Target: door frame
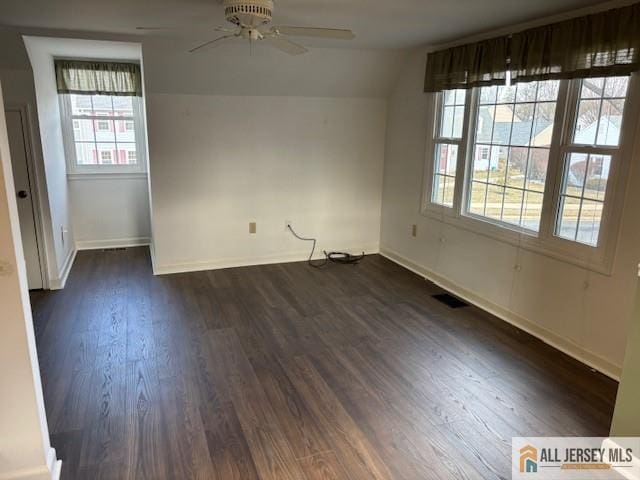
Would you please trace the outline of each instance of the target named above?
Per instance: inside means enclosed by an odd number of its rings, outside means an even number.
[[[47,257],[42,210],[41,198],[39,186],[43,177],[34,157],[34,152],[36,152],[34,137],[31,127],[33,124],[33,115],[31,106],[25,102],[9,102],[4,103],[4,112],[11,111],[20,112],[23,134],[23,138],[25,150],[29,185],[35,225],[36,240],[38,253],[38,258],[43,287],[46,290],[50,288],[50,284],[47,266]]]

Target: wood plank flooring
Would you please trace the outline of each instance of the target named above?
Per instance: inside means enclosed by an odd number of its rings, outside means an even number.
[[[170,479],[271,480],[510,479],[510,444],[512,436],[575,435],[608,435],[617,384],[515,328],[475,308],[451,309],[430,297],[441,290],[380,256],[369,256],[358,266],[331,265],[319,271],[301,263],[253,267],[153,277],[147,248],[116,251],[79,252],[65,290],[31,294],[51,440],[63,462],[62,479]]]

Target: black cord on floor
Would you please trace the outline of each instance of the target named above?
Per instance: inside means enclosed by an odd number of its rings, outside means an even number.
[[[317,268],[321,268],[325,266],[329,261],[325,251],[325,259],[322,263],[318,264],[314,264],[312,260],[315,251],[317,239],[313,238],[306,238],[302,237],[295,232],[291,225],[287,225],[288,228],[294,236],[298,239],[302,241],[306,241],[313,242],[312,249],[308,260],[308,264],[312,267]]]
[[[297,234],[297,232],[293,229],[291,225],[287,225],[288,228],[295,237],[300,240],[303,241],[313,242],[312,249],[308,261],[309,265],[314,268],[322,268],[330,261],[335,263],[346,264],[356,264],[362,260],[365,256],[364,252],[360,255],[352,255],[348,253],[338,252],[329,252],[323,251],[325,258],[321,263],[312,263],[313,255],[315,251],[317,240],[314,238],[305,238]]]

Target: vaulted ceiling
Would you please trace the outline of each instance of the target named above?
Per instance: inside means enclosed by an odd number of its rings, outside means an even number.
[[[319,46],[335,47],[400,49],[445,42],[466,36],[534,19],[562,13],[578,8],[603,3],[596,0],[319,0],[276,0],[274,24],[352,28],[358,37],[353,42],[310,42]],[[0,25],[114,33],[136,33],[135,26],[168,26],[185,27],[175,35],[194,39],[209,39],[216,32],[209,32],[207,28],[224,24],[223,8],[218,0],[2,0],[0,4]]]

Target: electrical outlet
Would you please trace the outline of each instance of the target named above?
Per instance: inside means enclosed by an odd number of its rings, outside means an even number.
[[[256,222],[250,222],[249,225],[249,233],[252,234],[256,234],[257,232],[257,226]]]
[[[417,237],[417,225],[413,224],[415,225],[412,225],[412,229],[411,231],[412,237]]]
[[[292,221],[290,220],[285,220],[285,231],[289,231],[289,230],[292,225]]]

